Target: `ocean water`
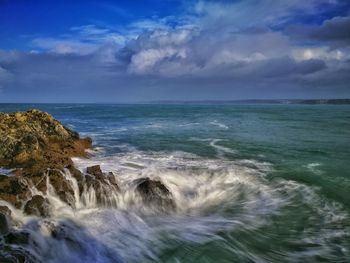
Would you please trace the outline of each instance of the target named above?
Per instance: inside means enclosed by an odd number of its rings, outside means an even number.
[[[67,126],[77,131],[83,136],[91,136],[94,143],[90,159],[74,159],[76,166],[83,170],[89,165],[100,164],[104,172],[113,172],[121,189],[121,193],[110,193],[106,200],[114,203],[114,207],[98,207],[93,192],[87,192],[80,198],[77,192],[77,209],[73,210],[61,203],[52,192],[50,201],[55,204],[54,217],[44,220],[25,216],[19,211],[14,211],[15,215],[36,238],[36,245],[29,249],[43,262],[248,262],[350,262],[350,105],[105,105],[83,104],[52,104],[48,105],[2,104],[0,111],[13,111],[37,108],[48,112]],[[135,186],[134,181],[142,176],[161,180],[173,194],[177,210],[167,214],[145,207],[134,193]],[[58,240],[49,236],[45,225],[53,224],[64,227],[69,238]]]

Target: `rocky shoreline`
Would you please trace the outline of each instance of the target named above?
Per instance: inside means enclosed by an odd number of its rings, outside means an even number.
[[[88,167],[83,171],[78,170],[74,165],[72,157],[89,158],[86,150],[92,147],[92,138],[80,138],[78,133],[69,129],[56,120],[48,113],[34,109],[26,112],[0,113],[0,168],[11,169],[11,173],[6,175],[0,174],[0,262],[38,262],[29,251],[25,249],[26,245],[32,242],[29,234],[21,229],[21,224],[12,217],[13,210],[20,211],[25,215],[49,219],[52,215],[52,206],[48,196],[54,196],[74,210],[83,204],[87,206],[91,197],[97,205],[103,207],[118,207],[117,198],[113,198],[122,190],[118,184],[118,176],[112,173],[106,173],[102,171],[99,165]],[[171,193],[162,182],[152,180],[148,178],[143,178],[135,182],[135,192],[145,205],[155,207],[164,212],[174,211],[176,207]],[[56,238],[63,235],[58,235],[59,229],[51,226],[51,237]]]

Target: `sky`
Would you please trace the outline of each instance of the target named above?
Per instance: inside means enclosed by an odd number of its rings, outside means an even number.
[[[38,102],[42,103],[67,102],[127,103],[172,100],[218,100],[350,98],[350,0],[202,0],[84,1],[0,0],[0,102]]]

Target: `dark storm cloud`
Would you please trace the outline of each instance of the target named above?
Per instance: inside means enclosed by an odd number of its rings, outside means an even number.
[[[318,26],[297,26],[291,27],[286,31],[291,37],[308,40],[318,41],[325,42],[332,44],[336,46],[350,46],[350,16],[346,17],[336,17],[329,20],[324,21],[322,25]]]

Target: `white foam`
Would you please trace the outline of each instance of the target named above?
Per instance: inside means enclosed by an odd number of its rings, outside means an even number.
[[[323,171],[318,168],[319,167],[323,164],[320,163],[310,163],[306,165],[306,168],[310,170],[312,172],[317,175],[319,175],[323,174]]]
[[[218,120],[215,120],[209,123],[215,126],[219,126],[217,127],[224,129],[228,129],[230,128],[226,125],[217,121]]]
[[[218,153],[218,157],[223,157],[225,153],[234,154],[235,154],[238,152],[234,150],[227,147],[222,146],[217,144],[219,142],[224,140],[218,139],[214,139],[210,142],[210,146],[214,147],[217,151]]]

